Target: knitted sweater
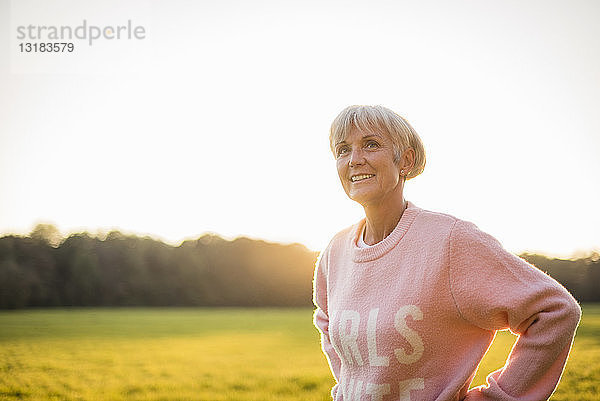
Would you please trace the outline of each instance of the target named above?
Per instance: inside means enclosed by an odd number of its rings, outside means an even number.
[[[322,347],[337,383],[332,390],[332,399],[349,401],[434,400],[443,401],[474,400],[546,400],[555,389],[567,359],[581,311],[576,301],[561,285],[541,271],[503,249],[499,242],[472,224],[448,215],[423,210],[409,203],[398,224],[390,235],[374,246],[361,249],[355,244],[364,224],[364,220],[336,235],[318,259],[314,280],[315,324],[321,333]],[[519,337],[504,367],[487,376],[488,385],[468,390],[477,368],[498,330],[509,329]]]

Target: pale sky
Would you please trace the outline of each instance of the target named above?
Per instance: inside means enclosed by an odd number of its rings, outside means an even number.
[[[429,158],[424,173],[406,184],[406,198],[419,206],[465,218],[499,239],[510,252],[537,251],[560,257],[600,247],[600,26],[599,1],[274,1],[144,1],[0,0],[0,233],[28,233],[37,222],[54,223],[62,232],[119,230],[159,238],[173,244],[211,231],[231,239],[240,235],[280,242],[300,242],[315,250],[323,249],[332,235],[363,217],[362,209],[343,194],[328,146],[329,124],[349,104],[381,104],[406,117],[421,136]],[[144,27],[144,40],[98,40],[92,45],[76,38],[73,54],[20,53],[17,26],[81,25],[84,19],[88,25],[107,26],[131,24]]]

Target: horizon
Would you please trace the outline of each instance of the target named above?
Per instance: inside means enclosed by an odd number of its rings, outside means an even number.
[[[323,249],[314,249],[301,242],[295,241],[287,242],[241,234],[234,236],[226,236],[217,232],[207,231],[194,235],[188,236],[177,241],[171,241],[151,233],[141,233],[116,227],[108,228],[90,229],[82,228],[66,232],[59,230],[56,225],[48,222],[39,222],[27,232],[18,233],[10,232],[0,232],[0,238],[10,236],[14,236],[22,238],[31,238],[35,229],[40,226],[50,226],[57,229],[61,240],[59,247],[67,238],[81,234],[86,234],[93,238],[105,241],[110,234],[115,232],[129,238],[150,239],[172,247],[179,247],[184,243],[188,241],[196,241],[206,236],[215,236],[229,242],[235,241],[239,239],[247,239],[253,241],[286,246],[300,245],[310,252],[320,253]],[[579,249],[568,255],[554,254],[541,251],[526,250],[521,252],[508,251],[516,255],[539,255],[550,259],[573,260],[587,259],[596,255],[600,254],[600,248],[591,248],[589,249]]]

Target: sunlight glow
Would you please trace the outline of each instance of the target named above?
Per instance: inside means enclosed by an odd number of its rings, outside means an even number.
[[[55,223],[62,232],[120,229],[129,232],[152,235],[174,244],[212,231],[231,238],[241,235],[283,242],[300,242],[316,250],[322,249],[334,233],[362,218],[362,209],[344,197],[327,141],[330,121],[348,104],[383,104],[408,118],[424,141],[428,159],[424,173],[407,184],[405,196],[419,206],[470,220],[496,237],[512,252],[534,251],[567,256],[576,251],[600,247],[600,217],[596,205],[600,196],[600,100],[599,4],[580,0],[563,4],[540,2],[386,2],[243,2],[237,0],[206,2],[90,2],[28,0],[24,2],[0,2],[1,25],[11,35],[0,40],[4,54],[15,51],[16,24],[78,24],[84,19],[100,25],[132,20],[144,25],[147,37],[141,42],[96,43],[62,63],[39,54],[40,63],[27,66],[17,53],[0,61],[0,233],[28,233],[38,221]],[[22,15],[22,8],[31,6],[31,14]]]

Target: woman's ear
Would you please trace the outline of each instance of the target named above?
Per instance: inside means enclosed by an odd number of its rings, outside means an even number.
[[[398,164],[399,164],[399,168],[404,171],[407,176],[408,174],[414,166],[415,160],[415,152],[413,148],[408,148],[403,151]]]

